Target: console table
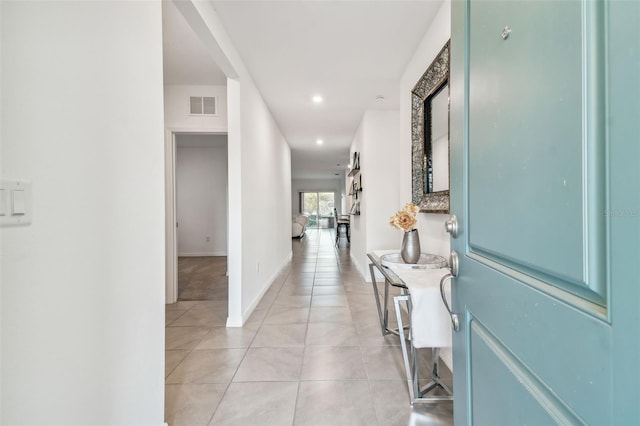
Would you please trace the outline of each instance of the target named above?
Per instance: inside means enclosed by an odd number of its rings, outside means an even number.
[[[442,302],[440,291],[440,284],[449,274],[446,260],[440,256],[424,254],[425,262],[414,266],[410,265],[385,262],[385,259],[394,259],[394,251],[376,251],[366,254],[371,261],[370,270],[382,335],[394,334],[399,336],[402,349],[411,404],[416,403],[452,400],[454,393],[440,380],[439,367],[440,347],[451,347],[450,318]],[[418,348],[432,348],[431,381],[420,389],[417,356]],[[394,297],[394,302],[398,328],[392,329],[388,327],[388,303],[390,286],[400,288],[401,295]],[[381,303],[375,276],[376,269],[382,274],[385,280],[383,291],[383,299]],[[405,326],[402,317],[402,302],[409,315],[409,323]],[[426,395],[436,389],[442,390],[445,394]]]

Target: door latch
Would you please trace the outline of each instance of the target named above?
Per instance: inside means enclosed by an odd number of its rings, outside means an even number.
[[[450,234],[452,238],[456,238],[458,235],[458,224],[457,219],[455,215],[451,215],[450,219],[445,222],[445,228],[446,232],[450,233]]]

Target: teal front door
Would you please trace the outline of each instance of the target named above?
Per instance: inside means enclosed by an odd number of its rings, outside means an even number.
[[[500,425],[535,424],[640,424],[640,247],[640,2],[623,0],[499,1],[454,0],[452,6],[451,75],[451,213],[457,215],[459,231],[451,246],[459,254],[459,276],[452,281],[453,310],[460,318],[460,330],[454,334],[454,418],[456,424]]]

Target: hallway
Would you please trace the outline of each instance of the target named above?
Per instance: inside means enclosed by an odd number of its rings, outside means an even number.
[[[410,407],[399,344],[396,336],[381,336],[371,284],[364,282],[350,260],[348,247],[335,248],[333,230],[312,229],[302,240],[293,239],[293,260],[275,281],[243,328],[226,328],[227,300],[181,301],[166,308],[166,366],[165,419],[169,425],[323,425],[431,425],[452,423],[452,402]]]

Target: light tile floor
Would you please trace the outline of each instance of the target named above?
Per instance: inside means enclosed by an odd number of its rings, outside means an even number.
[[[244,328],[226,328],[227,300],[183,301],[167,306],[166,327],[166,389],[165,418],[170,426],[229,425],[328,425],[452,425],[452,402],[410,406],[398,337],[381,335],[372,287],[364,281],[351,262],[348,248],[335,246],[332,230],[310,230],[302,240],[293,239],[293,259],[268,290]]]

